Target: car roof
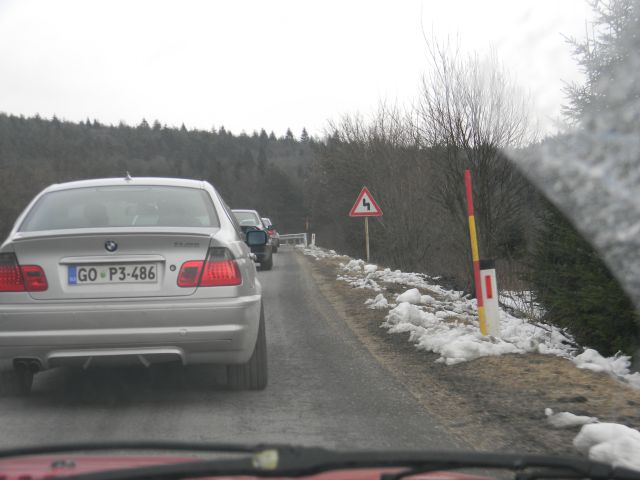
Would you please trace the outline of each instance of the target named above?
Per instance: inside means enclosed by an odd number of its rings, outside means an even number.
[[[86,188],[108,186],[137,185],[186,187],[191,188],[205,189],[206,182],[199,180],[195,180],[175,178],[149,177],[124,177],[122,178],[107,178],[83,180],[51,185],[45,189],[45,192],[56,191],[79,188]]]

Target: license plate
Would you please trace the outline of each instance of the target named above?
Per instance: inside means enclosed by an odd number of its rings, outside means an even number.
[[[68,281],[69,285],[97,284],[141,283],[156,283],[158,278],[157,264],[153,263],[147,263],[143,264],[109,265],[87,265],[77,266],[73,265],[68,267]]]

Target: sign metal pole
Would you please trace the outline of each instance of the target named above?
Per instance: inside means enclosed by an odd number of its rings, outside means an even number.
[[[369,233],[368,216],[365,216],[364,220],[365,224],[365,231],[366,251],[366,258],[368,264],[370,261],[370,254],[369,237]]]

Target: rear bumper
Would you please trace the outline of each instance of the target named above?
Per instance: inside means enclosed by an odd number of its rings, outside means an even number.
[[[269,244],[264,246],[252,247],[251,250],[257,258],[257,262],[261,263],[270,259],[272,255],[273,248],[271,244]]]
[[[179,360],[183,364],[206,363],[245,363],[252,354],[257,336],[261,304],[261,295],[209,300],[167,300],[80,304],[41,304],[0,305],[0,359],[37,359],[44,369],[61,365],[80,365],[86,367],[102,363],[145,364]]]

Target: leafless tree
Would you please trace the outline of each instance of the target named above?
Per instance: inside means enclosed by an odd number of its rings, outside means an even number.
[[[466,238],[466,212],[463,184],[463,171],[468,168],[472,170],[480,240],[485,255],[495,257],[508,255],[522,243],[526,220],[523,215],[530,194],[528,184],[508,160],[508,150],[522,148],[536,139],[527,97],[505,70],[493,54],[483,57],[476,54],[463,55],[457,48],[433,41],[429,44],[428,55],[430,69],[422,80],[421,93],[417,106],[418,129],[424,147],[439,151],[436,171],[439,177],[432,198],[445,213],[457,219],[455,231],[451,232],[453,240],[462,248]]]

